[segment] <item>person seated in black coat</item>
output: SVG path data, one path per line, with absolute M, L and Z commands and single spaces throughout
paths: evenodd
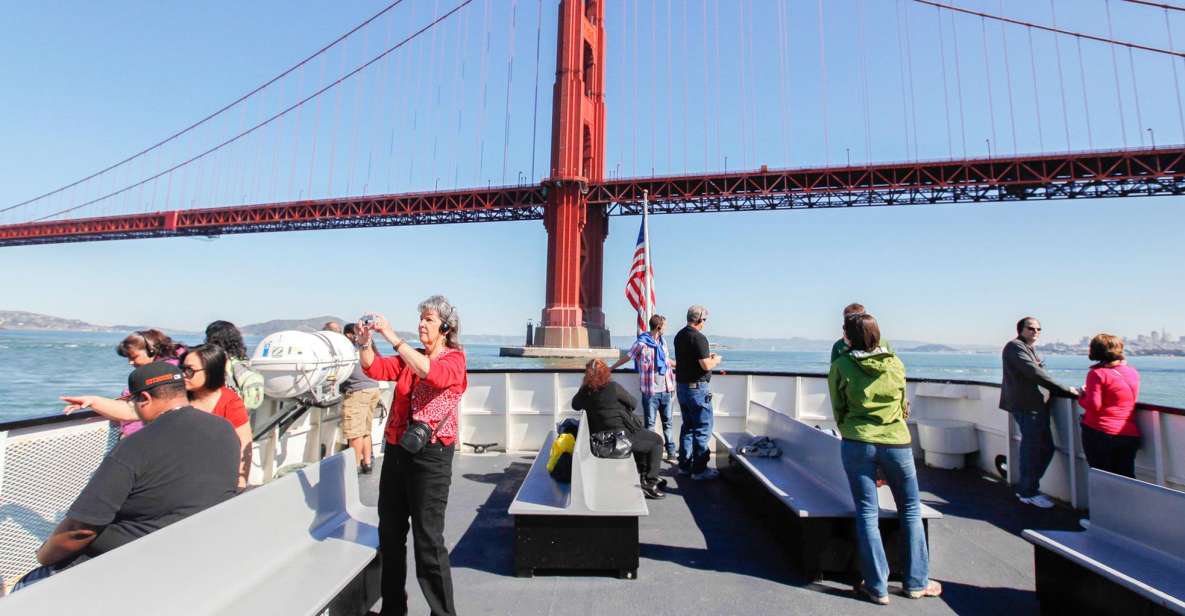
M 632 413 L 638 404 L 633 396 L 617 383 L 611 380 L 609 367 L 602 360 L 594 359 L 587 363 L 582 385 L 572 401 L 572 409 L 587 411 L 589 434 L 605 431 L 625 431 L 632 444 L 632 451 L 639 471 L 642 490 L 647 498 L 656 499 L 664 498 L 666 481 L 658 477 L 661 464 L 663 443 L 661 437 L 650 430 L 646 430 L 639 419 Z

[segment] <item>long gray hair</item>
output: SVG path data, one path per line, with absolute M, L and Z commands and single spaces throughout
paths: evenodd
M 445 334 L 445 343 L 449 348 L 462 349 L 459 339 L 460 326 L 458 313 L 454 306 L 442 295 L 434 295 L 421 302 L 418 306 L 418 310 L 421 315 L 427 311 L 434 311 L 439 317 L 443 326 L 447 325 L 448 330 Z

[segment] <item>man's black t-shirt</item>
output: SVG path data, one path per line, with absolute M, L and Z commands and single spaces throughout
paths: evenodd
M 187 406 L 166 412 L 140 430 L 122 440 L 102 463 L 67 513 L 67 517 L 89 525 L 104 527 L 84 553 L 89 556 L 99 555 L 235 496 L 237 484 L 240 442 L 232 426 L 226 419 Z
M 699 363 L 699 359 L 706 359 L 710 356 L 708 340 L 701 332 L 690 326 L 686 326 L 677 333 L 674 339 L 674 344 L 676 364 L 676 379 L 678 383 L 690 383 L 698 381 L 710 381 L 711 373 L 703 369 Z

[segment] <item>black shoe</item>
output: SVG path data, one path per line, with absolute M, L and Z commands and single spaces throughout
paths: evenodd
M 640 475 L 640 483 L 643 485 L 655 486 L 660 489 L 665 490 L 668 484 L 666 480 L 662 478 L 650 479 L 644 475 Z
M 363 474 L 369 474 L 372 472 L 373 468 L 372 464 L 368 463 L 362 463 L 360 467 L 360 472 Z
M 656 485 L 651 485 L 643 483 L 641 487 L 644 494 L 645 498 L 656 500 L 665 498 L 666 494 Z

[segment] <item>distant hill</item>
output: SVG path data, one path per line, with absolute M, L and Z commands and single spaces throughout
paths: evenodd
M 242 334 L 248 336 L 266 336 L 279 331 L 291 330 L 306 331 L 320 331 L 326 322 L 332 321 L 342 324 L 346 323 L 344 319 L 334 316 L 321 316 L 303 319 L 278 319 L 239 327 Z
M 117 325 L 108 326 L 90 323 L 75 319 L 70 319 L 23 311 L 0 311 L 0 329 L 17 330 L 107 332 L 129 332 L 138 330 L 149 329 L 149 326 Z
M 951 352 L 958 352 L 958 349 L 948 346 L 940 344 L 925 344 L 914 347 L 898 349 L 907 352 L 921 352 L 928 353 Z
M 266 322 L 247 325 L 239 328 L 243 336 L 256 336 L 263 337 L 281 331 L 293 330 L 302 331 L 321 331 L 325 323 L 333 321 L 343 325 L 348 322 L 337 316 L 320 316 L 303 319 L 285 319 L 271 320 Z M 400 337 L 415 340 L 419 337 L 411 333 L 397 331 Z

